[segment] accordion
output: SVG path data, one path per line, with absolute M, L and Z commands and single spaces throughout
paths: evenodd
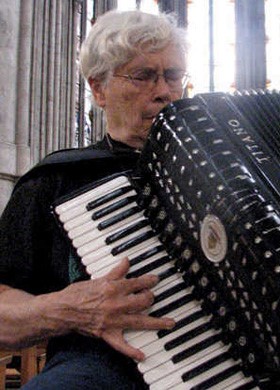
M 116 260 L 127 254 L 130 258 L 133 277 L 146 272 L 157 272 L 161 277 L 160 288 L 155 294 L 155 306 L 151 310 L 151 315 L 173 315 L 176 321 L 174 332 L 128 332 L 128 342 L 152 352 L 160 342 L 168 357 L 151 352 L 151 359 L 138 365 L 151 389 L 275 389 L 279 380 L 280 357 L 279 350 L 280 325 L 279 316 L 280 276 L 280 217 L 279 213 L 280 181 L 279 163 L 280 139 L 280 95 L 276 92 L 260 91 L 234 95 L 218 93 L 203 94 L 171 103 L 158 114 L 140 158 L 137 172 L 130 172 L 105 179 L 70 196 L 58 200 L 53 207 L 57 220 L 63 227 L 90 275 L 96 277 L 107 272 Z M 176 296 L 171 304 L 163 305 L 160 300 Z M 194 321 L 197 326 L 186 329 Z

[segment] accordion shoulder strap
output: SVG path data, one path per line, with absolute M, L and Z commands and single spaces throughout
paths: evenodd
M 103 162 L 106 160 L 112 160 L 112 162 L 117 159 L 123 158 L 130 161 L 135 161 L 137 156 L 133 153 L 120 153 L 116 154 L 108 150 L 103 150 L 90 147 L 91 148 L 75 149 L 67 149 L 59 151 L 54 152 L 45 157 L 42 161 L 37 164 L 29 171 L 18 180 L 14 188 L 14 190 L 29 179 L 37 177 L 48 172 L 51 172 L 58 169 L 63 169 L 81 166 L 85 163 L 97 162 L 99 160 Z

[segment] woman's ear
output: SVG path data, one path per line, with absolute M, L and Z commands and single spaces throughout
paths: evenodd
M 105 108 L 106 104 L 106 99 L 104 91 L 105 87 L 102 83 L 101 81 L 94 79 L 90 77 L 88 80 L 94 99 L 98 106 L 102 108 Z

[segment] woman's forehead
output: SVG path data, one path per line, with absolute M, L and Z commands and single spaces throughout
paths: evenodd
M 178 67 L 184 69 L 186 64 L 185 54 L 181 51 L 179 47 L 170 44 L 159 50 L 155 51 L 150 50 L 148 47 L 140 52 L 138 52 L 126 63 L 118 67 L 115 71 L 130 71 L 134 69 L 152 67 L 150 68 L 155 68 L 159 67 L 162 68 Z

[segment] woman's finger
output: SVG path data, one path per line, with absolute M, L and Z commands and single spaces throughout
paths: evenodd
M 102 338 L 116 350 L 125 355 L 137 361 L 142 361 L 146 358 L 145 357 L 144 353 L 140 350 L 133 347 L 125 341 L 122 332 L 118 330 L 118 331 L 109 332 Z
M 129 262 L 128 257 L 125 257 L 105 276 L 104 277 L 108 280 L 117 280 L 125 277 L 129 269 Z
M 107 330 L 111 327 L 126 330 L 124 329 L 135 330 L 152 330 L 171 329 L 175 326 L 175 322 L 173 319 L 166 317 L 162 317 L 158 318 L 149 316 L 148 314 L 142 313 L 135 313 L 131 314 L 121 314 L 110 319 L 107 324 Z

